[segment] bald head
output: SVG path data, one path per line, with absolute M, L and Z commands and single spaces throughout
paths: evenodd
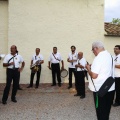
M 78 57 L 80 60 L 83 56 L 83 52 L 78 52 Z

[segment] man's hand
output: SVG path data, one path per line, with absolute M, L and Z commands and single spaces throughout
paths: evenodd
M 17 70 L 20 72 L 24 69 L 22 67 Z
M 41 62 L 38 61 L 36 61 L 36 65 L 37 65 Z
M 88 64 L 84 67 L 88 70 L 92 69 L 91 68 L 91 65 Z
M 61 70 L 64 70 L 64 66 L 63 67 L 62 65 Z
M 46 66 L 50 69 L 51 71 L 51 67 L 50 66 Z
M 16 63 L 13 62 L 9 63 L 9 65 L 16 65 L 14 64 Z
M 67 59 L 68 62 L 72 63 L 77 61 L 77 59 L 75 60 L 71 60 Z
M 79 67 L 79 64 L 76 64 L 75 66 L 76 68 Z

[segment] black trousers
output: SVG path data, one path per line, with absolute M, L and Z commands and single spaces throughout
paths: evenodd
M 108 92 L 105 96 L 101 97 L 98 96 L 98 108 L 96 109 L 97 119 L 100 120 L 109 120 L 109 116 L 111 108 L 111 106 L 113 103 L 114 95 L 115 91 L 110 91 L 112 92 Z M 96 92 L 93 92 L 94 99 L 95 105 L 96 103 Z
M 20 76 L 19 74 L 18 86 L 19 89 L 20 87 Z
M 16 95 L 19 82 L 19 79 L 20 73 L 17 68 L 15 70 L 11 69 L 8 68 L 6 72 L 7 77 L 6 80 L 6 84 L 3 94 L 2 101 L 7 101 L 10 89 L 12 80 L 13 80 L 13 85 L 11 99 L 14 100 Z
M 75 85 L 77 93 L 77 94 L 85 96 L 85 81 L 84 77 L 85 79 L 84 72 L 82 71 L 76 71 L 75 74 Z
M 115 91 L 116 95 L 115 102 L 116 103 L 120 104 L 120 77 L 116 78 L 115 79 Z
M 69 86 L 72 87 L 72 73 L 74 73 L 74 78 L 75 76 L 75 68 L 69 68 Z
M 56 74 L 57 76 L 58 84 L 61 84 L 60 69 L 60 64 L 58 63 L 54 64 L 54 63 L 51 64 L 52 72 L 52 81 L 53 85 L 56 85 Z
M 39 85 L 40 80 L 41 68 L 41 64 L 39 67 L 39 71 L 35 72 L 37 73 L 32 72 L 32 70 L 31 70 L 30 83 L 31 88 L 33 86 L 33 82 L 35 74 L 37 74 L 36 86 L 38 87 Z

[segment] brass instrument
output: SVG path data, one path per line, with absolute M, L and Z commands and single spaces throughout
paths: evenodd
M 34 73 L 38 71 L 39 71 L 40 60 L 36 61 L 36 63 L 31 65 L 30 68 L 32 71 Z

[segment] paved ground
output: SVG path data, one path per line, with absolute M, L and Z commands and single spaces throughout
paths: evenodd
M 29 89 L 25 87 L 28 85 L 21 85 L 24 90 L 20 91 L 18 91 L 17 96 L 17 101 L 19 102 L 15 103 L 11 102 L 10 97 L 9 95 L 9 98 L 7 102 L 7 105 L 3 105 L 0 101 L 0 120 L 97 120 L 96 118 L 93 100 L 92 93 L 86 88 L 86 98 L 81 100 L 79 97 L 74 97 L 75 91 L 75 89 L 69 89 L 71 90 L 66 89 L 68 85 L 64 84 L 60 89 L 58 86 L 54 87 L 51 87 L 50 84 L 42 84 L 38 89 L 32 88 Z M 117 108 L 112 107 L 111 113 L 110 116 L 110 120 L 120 120 L 120 107 L 115 107 Z M 2 83 L 0 86 L 0 99 L 2 98 L 3 88 L 4 90 L 4 86 Z

